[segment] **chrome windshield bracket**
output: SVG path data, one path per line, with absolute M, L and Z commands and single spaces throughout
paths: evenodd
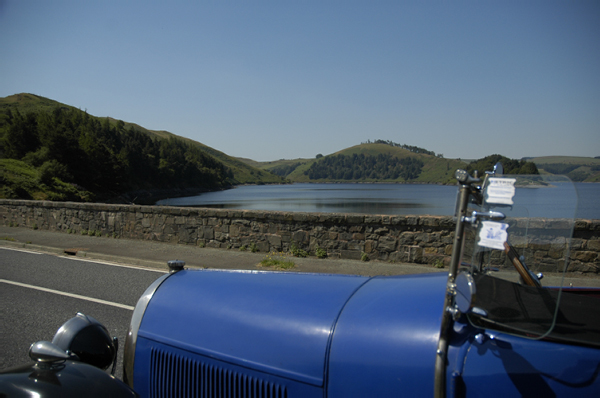
M 461 221 L 472 224 L 474 224 L 480 219 L 484 219 L 488 220 L 497 221 L 503 220 L 506 218 L 505 214 L 501 212 L 493 211 L 481 212 L 473 211 L 470 217 L 461 217 Z

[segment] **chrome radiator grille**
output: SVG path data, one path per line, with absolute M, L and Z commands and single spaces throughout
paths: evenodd
M 287 391 L 285 387 L 277 383 L 267 381 L 230 369 L 169 352 L 161 349 L 153 348 L 151 353 L 150 376 L 151 374 L 150 386 L 151 396 L 156 398 L 177 397 L 253 398 L 287 398 Z

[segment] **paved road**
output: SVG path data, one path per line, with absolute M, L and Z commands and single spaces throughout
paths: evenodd
M 121 377 L 123 346 L 133 307 L 146 288 L 165 271 L 120 266 L 66 257 L 0 248 L 0 307 L 2 356 L 0 354 L 0 370 L 31 361 L 26 353 L 32 343 L 39 340 L 52 340 L 54 334 L 63 323 L 79 312 L 92 316 L 104 324 L 112 335 L 118 337 L 121 344 L 119 351 L 119 361 L 116 376 Z

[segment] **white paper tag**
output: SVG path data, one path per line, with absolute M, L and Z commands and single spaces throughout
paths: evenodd
M 508 224 L 490 221 L 482 221 L 482 226 L 479 232 L 479 240 L 478 245 L 484 247 L 492 248 L 493 249 L 504 250 L 504 244 L 507 240 L 508 235 L 507 230 L 509 226 Z
M 486 189 L 485 200 L 487 203 L 496 204 L 503 204 L 510 205 L 514 204 L 513 199 L 515 193 L 515 189 L 514 185 L 517 179 L 511 178 L 502 178 L 492 177 L 488 179 L 489 183 Z

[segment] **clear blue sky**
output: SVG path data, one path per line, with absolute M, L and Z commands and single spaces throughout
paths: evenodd
M 188 137 L 231 155 L 260 161 L 312 157 L 319 153 L 326 155 L 367 140 L 382 139 L 425 148 L 450 158 L 479 158 L 496 152 L 512 158 L 553 155 L 600 156 L 600 1 L 243 1 L 46 1 L 0 0 L 0 97 L 26 92 L 43 96 L 86 110 L 94 116 L 108 116 Z

